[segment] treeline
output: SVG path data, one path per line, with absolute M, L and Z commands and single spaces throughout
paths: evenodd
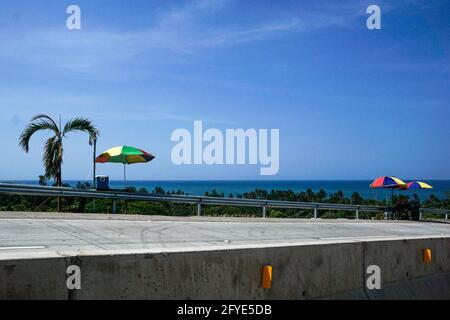
M 328 194 L 324 189 L 315 192 L 310 189 L 296 193 L 292 190 L 270 190 L 256 189 L 242 194 L 226 194 L 215 191 L 205 192 L 205 196 L 286 201 L 307 202 L 314 202 L 361 205 L 373 205 L 386 206 L 385 201 L 379 201 L 372 199 L 365 199 L 355 192 L 348 198 L 342 191 Z M 116 207 L 118 213 L 157 215 L 188 216 L 196 214 L 196 206 L 188 204 L 182 204 L 136 201 L 117 201 Z M 56 210 L 57 204 L 55 197 L 0 195 L 0 211 L 19 211 L 52 212 Z M 419 204 L 417 199 L 402 195 L 396 195 L 388 205 L 391 207 L 397 219 L 417 219 L 417 206 L 433 208 L 450 209 L 450 196 L 445 199 L 440 199 L 434 196 Z M 81 198 L 62 198 L 62 212 L 94 213 L 112 213 L 112 201 L 107 199 L 96 200 Z M 261 216 L 261 208 L 222 206 L 203 206 L 201 215 L 210 216 L 237 216 L 254 217 Z M 267 215 L 271 217 L 291 218 L 310 218 L 312 214 L 311 210 L 293 209 L 267 209 Z M 130 187 L 122 191 L 146 194 L 151 193 L 165 195 L 188 195 L 183 190 L 167 191 L 160 187 L 150 191 L 144 188 L 138 189 Z M 320 211 L 320 218 L 354 218 L 355 212 L 339 211 Z M 359 217 L 366 218 L 383 219 L 383 213 L 375 214 L 361 212 Z M 84 182 L 73 186 L 77 189 L 92 189 L 91 184 Z

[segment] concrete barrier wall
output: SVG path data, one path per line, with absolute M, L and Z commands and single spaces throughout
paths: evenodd
M 283 247 L 163 253 L 126 254 L 11 260 L 0 260 L 0 299 L 302 299 L 335 298 L 373 299 L 382 298 L 450 298 L 450 237 L 435 239 L 406 240 L 306 245 Z M 82 290 L 69 291 L 66 287 L 66 268 L 73 263 L 81 267 Z M 366 267 L 375 264 L 381 267 L 382 290 L 366 290 Z M 262 267 L 267 264 L 274 266 L 272 289 L 261 289 Z M 433 256 L 431 264 L 424 264 L 422 254 L 423 248 L 431 248 Z

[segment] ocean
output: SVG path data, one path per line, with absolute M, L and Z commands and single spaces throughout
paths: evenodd
M 157 187 L 161 187 L 166 191 L 176 191 L 180 190 L 191 195 L 202 195 L 215 189 L 219 193 L 224 193 L 225 197 L 231 194 L 235 195 L 258 189 L 263 189 L 268 191 L 275 190 L 286 190 L 290 189 L 296 192 L 304 191 L 310 187 L 315 193 L 321 189 L 325 190 L 329 194 L 334 193 L 340 190 L 349 198 L 353 192 L 358 192 L 363 198 L 380 200 L 384 200 L 391 195 L 391 190 L 369 188 L 370 180 L 274 180 L 258 180 L 256 181 L 127 181 L 126 186 L 129 187 L 144 188 L 151 192 Z M 393 193 L 412 196 L 415 192 L 419 196 L 421 200 L 426 200 L 432 195 L 442 199 L 447 198 L 450 193 L 450 180 L 426 180 L 426 182 L 435 187 L 431 190 L 404 190 L 406 191 L 395 190 Z M 110 188 L 115 189 L 121 189 L 125 186 L 123 181 L 110 181 Z M 38 181 L 6 181 L 11 182 L 29 184 L 38 184 Z M 79 181 L 75 180 L 63 181 L 73 186 Z

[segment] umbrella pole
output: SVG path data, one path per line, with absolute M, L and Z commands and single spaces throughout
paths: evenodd
M 93 141 L 93 188 L 95 189 L 97 188 L 96 181 L 96 142 L 96 137 Z M 96 208 L 95 197 L 93 200 L 93 211 L 94 213 L 96 212 Z
M 124 190 L 126 187 L 126 165 L 124 162 Z M 125 214 L 128 214 L 128 200 L 125 200 Z
M 126 187 L 126 164 L 124 164 L 124 190 Z
M 394 188 L 390 189 L 392 190 L 391 195 L 391 204 L 392 202 L 391 206 L 394 207 L 394 198 L 393 200 L 394 192 Z M 397 213 L 395 213 L 395 219 L 397 219 Z M 393 214 L 393 220 L 394 218 L 394 212 Z

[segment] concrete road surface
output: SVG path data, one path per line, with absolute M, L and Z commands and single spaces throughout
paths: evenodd
M 0 213 L 0 259 L 7 259 L 53 255 L 100 254 L 139 252 L 190 251 L 194 250 L 235 249 L 253 247 L 266 247 L 326 243 L 419 238 L 450 237 L 450 223 L 384 221 L 271 219 L 249 218 L 168 217 L 148 216 L 110 215 L 11 213 Z

